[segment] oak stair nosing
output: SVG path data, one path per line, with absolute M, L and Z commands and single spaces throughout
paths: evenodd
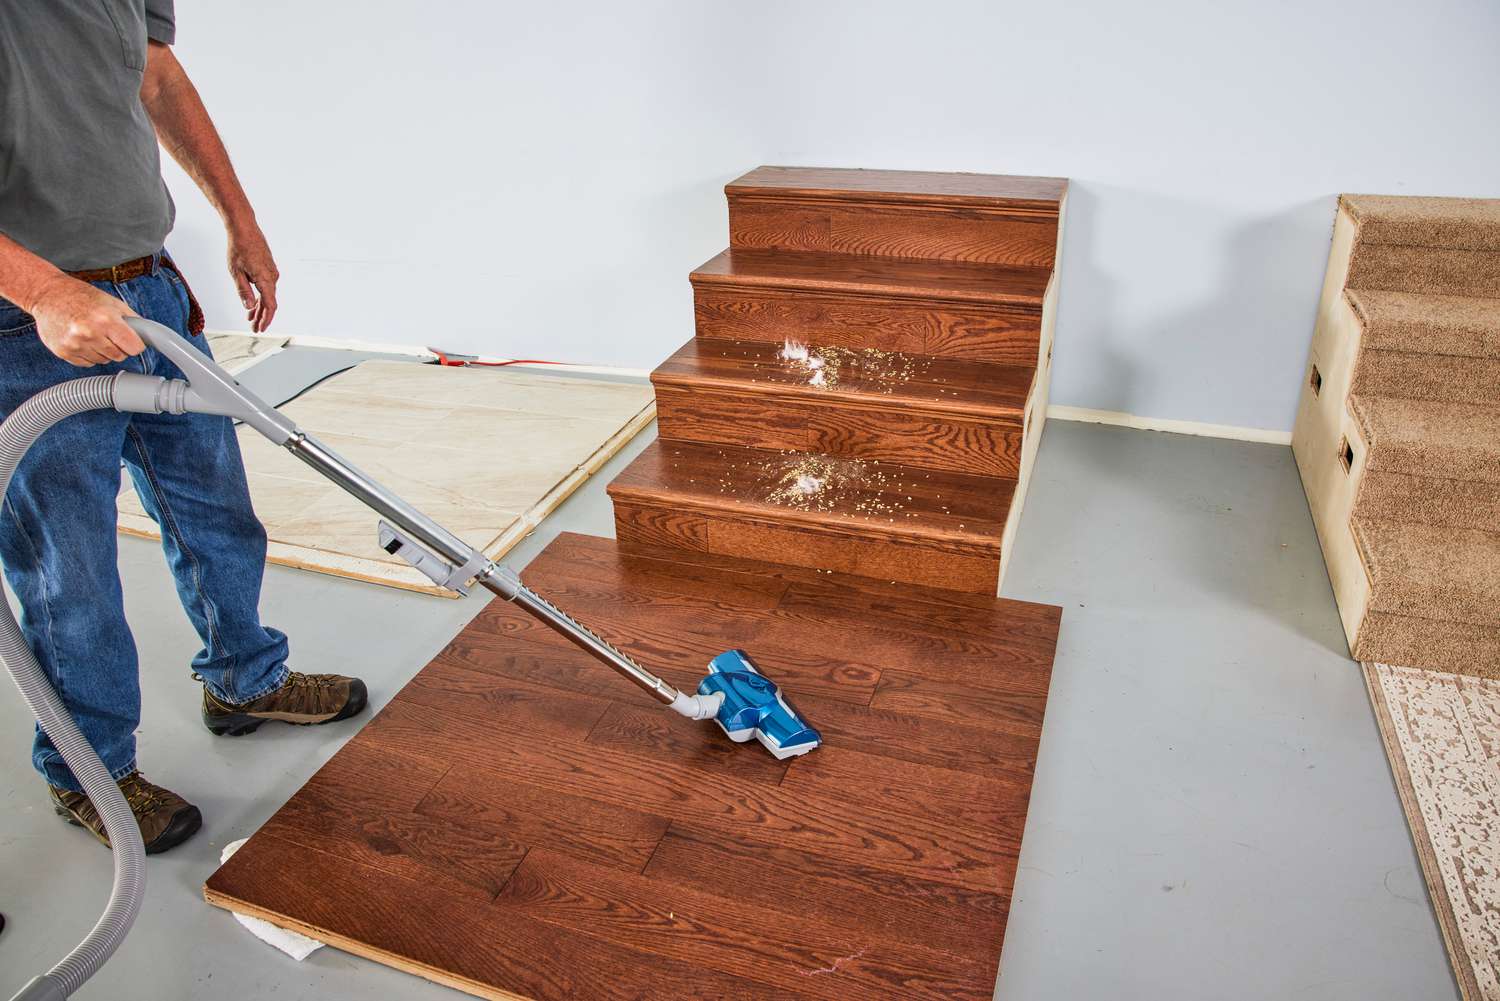
M 835 206 L 843 208 L 877 208 L 881 210 L 906 210 L 928 212 L 942 212 L 946 214 L 1041 223 L 1055 223 L 1060 217 L 1059 203 L 1042 201 L 996 201 L 988 203 L 945 201 L 934 198 L 886 198 L 870 197 L 871 193 L 801 192 L 791 189 L 735 188 L 726 185 L 726 194 L 733 202 L 790 203 L 806 206 Z
M 754 248 L 729 248 L 712 257 L 689 275 L 693 288 L 706 287 L 760 291 L 772 290 L 787 293 L 832 293 L 873 300 L 892 299 L 930 303 L 952 303 L 991 306 L 1009 311 L 1041 316 L 1047 286 L 1056 270 L 1052 267 L 942 262 L 933 260 L 830 253 L 815 251 Z M 937 284 L 895 284 L 874 278 L 821 278 L 758 274 L 748 271 L 722 272 L 710 269 L 734 255 L 772 254 L 782 257 L 805 256 L 869 261 L 873 266 L 894 270 L 890 262 L 908 261 L 929 267 L 952 263 L 956 276 L 961 269 L 976 274 L 983 270 L 1022 270 L 1048 274 L 1048 281 L 1042 283 L 1042 292 L 1031 293 L 947 288 Z
M 611 498 L 630 500 L 657 508 L 687 509 L 739 517 L 752 517 L 876 541 L 899 537 L 924 544 L 939 543 L 957 552 L 991 558 L 1000 553 L 1004 519 L 970 510 L 969 514 L 916 509 L 909 511 L 925 517 L 882 522 L 841 510 L 819 511 L 710 491 L 715 468 L 727 460 L 729 469 L 754 462 L 800 456 L 839 458 L 814 451 L 790 453 L 753 447 L 659 440 L 650 444 L 606 489 Z M 906 475 L 932 480 L 946 493 L 969 491 L 973 497 L 1007 499 L 1007 491 L 1013 497 L 1015 478 L 961 473 L 937 473 L 897 463 L 872 463 L 883 467 L 898 481 Z M 694 465 L 693 487 L 669 483 L 679 459 Z M 865 493 L 879 494 L 879 484 Z
M 606 490 L 615 502 L 623 501 L 639 506 L 685 513 L 697 512 L 718 516 L 732 516 L 737 523 L 756 523 L 775 528 L 794 527 L 819 533 L 846 536 L 872 542 L 899 541 L 971 556 L 998 560 L 1001 552 L 1001 539 L 998 532 L 992 536 L 970 531 L 932 527 L 912 527 L 897 521 L 884 523 L 866 522 L 850 517 L 840 517 L 831 512 L 810 511 L 772 504 L 738 503 L 705 495 L 687 495 L 664 489 L 613 483 Z
M 945 419 L 979 420 L 1005 430 L 1019 432 L 1023 430 L 1025 409 L 1035 390 L 1037 371 L 1033 368 L 1025 397 L 1017 404 L 979 403 L 957 397 L 950 401 L 855 388 L 821 388 L 804 383 L 759 381 L 752 378 L 715 373 L 668 371 L 658 368 L 649 375 L 653 385 L 693 391 L 707 387 L 741 396 L 752 396 L 772 401 L 884 413 L 896 410 L 902 414 Z M 994 366 L 1020 369 L 1024 366 Z
M 1010 208 L 1057 215 L 1070 187 L 1067 177 L 992 175 L 978 173 L 876 170 L 860 168 L 811 168 L 764 164 L 725 184 L 726 198 L 762 197 L 809 201 L 867 202 L 882 204 L 909 204 L 939 207 Z M 921 189 L 921 181 L 947 187 L 968 183 L 970 191 Z M 997 184 L 1004 190 L 978 191 L 975 186 Z M 817 183 L 821 181 L 862 182 L 856 184 Z

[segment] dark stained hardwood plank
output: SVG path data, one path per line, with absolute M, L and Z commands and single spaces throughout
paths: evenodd
M 526 848 L 549 847 L 597 864 L 638 873 L 646 864 L 669 825 L 664 818 L 622 806 L 602 802 L 518 780 L 501 783 L 475 783 L 468 780 L 471 773 L 461 768 L 449 772 L 417 806 L 416 813 L 437 821 L 486 832 Z
M 886 350 L 1007 365 L 1035 365 L 1039 359 L 1040 317 L 1028 310 L 988 305 L 934 304 L 889 297 L 719 285 L 704 285 L 694 289 L 695 331 L 699 338 L 764 341 L 779 344 L 792 340 L 814 345 Z
M 798 913 L 823 923 L 896 943 L 912 943 L 962 956 L 984 956 L 1002 938 L 1010 901 L 1008 895 L 974 891 L 896 873 L 873 866 L 828 859 L 757 840 L 742 833 L 676 823 L 669 829 L 644 872 L 646 876 L 711 892 L 730 885 L 739 900 L 775 910 L 785 910 L 790 886 Z
M 994 591 L 998 585 L 999 558 L 944 552 L 921 542 L 874 541 L 741 518 L 709 517 L 709 552 L 728 556 L 764 559 L 776 557 L 838 573 L 908 580 L 927 585 L 970 591 Z
M 867 595 L 871 601 L 883 602 L 909 599 L 913 602 L 953 608 L 961 615 L 965 609 L 977 611 L 981 617 L 998 614 L 1034 621 L 1042 615 L 1057 616 L 1057 607 L 989 595 L 974 595 L 904 583 L 894 585 L 878 579 L 853 576 L 831 576 L 822 571 L 790 564 L 742 558 L 731 559 L 672 546 L 637 546 L 612 549 L 595 537 L 563 532 L 549 545 L 545 559 L 540 558 L 527 567 L 528 573 L 549 565 L 552 557 L 566 552 L 573 556 L 586 551 L 595 553 L 602 559 L 618 561 L 620 565 L 630 567 L 644 560 L 696 569 L 707 567 L 722 573 L 806 586 L 829 587 L 831 594 Z
M 1055 260 L 1058 231 L 1057 218 L 1047 213 L 1015 208 L 987 209 L 921 205 L 882 205 L 837 199 L 814 199 L 759 195 L 730 198 L 729 215 L 731 249 L 819 253 L 1003 265 L 1050 269 Z
M 875 755 L 985 775 L 1030 779 L 1037 746 L 1036 735 L 868 708 L 860 700 L 819 696 L 792 688 L 779 668 L 778 652 L 762 650 L 763 643 L 738 636 L 732 639 L 749 650 L 775 679 L 793 691 L 797 705 L 821 731 L 829 746 L 845 746 Z M 565 641 L 518 610 L 491 605 L 497 613 L 486 613 L 469 628 L 472 635 L 482 626 L 509 645 L 551 646 L 560 656 L 556 666 L 523 678 L 539 684 L 548 684 L 570 693 L 585 693 L 624 700 L 640 700 L 639 690 L 591 659 L 581 657 Z M 682 688 L 695 687 L 706 671 L 707 660 L 721 649 L 725 640 L 680 643 L 674 647 L 640 643 L 621 633 L 620 646 L 670 682 Z M 833 642 L 860 647 L 860 635 L 832 632 Z M 799 633 L 804 637 L 818 634 L 815 626 L 807 625 Z M 529 658 L 518 657 L 515 663 L 525 663 Z
M 746 749 L 724 738 L 715 725 L 683 726 L 678 718 L 650 704 L 632 705 L 614 703 L 595 727 L 587 742 L 593 745 L 627 751 L 641 756 L 711 771 L 730 768 L 742 781 L 769 786 L 782 785 L 790 764 L 767 754 L 745 754 Z
M 918 468 L 896 462 L 787 452 L 719 444 L 664 440 L 651 443 L 608 487 L 615 506 L 615 533 L 628 547 L 671 545 L 721 555 L 983 594 L 996 594 L 1005 517 L 1017 484 L 1014 479 Z M 762 441 L 767 435 L 749 434 L 759 409 L 749 407 L 741 417 L 716 424 L 714 433 L 725 438 L 740 434 Z M 636 524 L 662 525 L 680 518 L 690 519 L 694 534 L 675 537 L 633 531 Z M 801 469 L 827 483 L 818 497 L 803 501 L 786 486 L 802 476 Z M 658 413 L 665 423 L 671 419 L 669 392 L 658 394 Z
M 623 947 L 533 919 L 519 909 L 456 897 L 423 881 L 398 878 L 355 861 L 298 846 L 272 836 L 257 835 L 210 878 L 204 890 L 209 902 L 279 923 L 341 948 L 477 996 L 505 1001 L 532 999 L 584 1001 L 636 1001 L 656 997 L 734 999 L 750 996 L 788 1001 L 815 995 L 783 990 L 654 953 Z
M 815 790 L 832 796 L 855 789 L 892 809 L 920 811 L 936 809 L 963 826 L 1020 836 L 1026 810 L 1019 805 L 1030 782 L 1030 774 L 989 775 L 893 759 L 846 746 L 836 745 L 827 748 L 829 753 L 810 757 L 785 776 L 781 784 L 787 791 Z
M 905 171 L 852 168 L 798 167 L 765 165 L 754 169 L 725 185 L 728 196 L 774 191 L 782 194 L 815 197 L 839 197 L 856 194 L 876 201 L 987 206 L 1029 207 L 1056 215 L 1069 187 L 1067 178 L 951 172 Z
M 751 649 L 767 670 L 775 670 L 778 683 L 793 694 L 815 694 L 859 704 L 868 704 L 879 680 L 879 670 L 873 665 L 759 643 L 756 636 L 759 624 L 772 622 L 768 616 L 740 618 L 738 631 L 728 636 L 714 628 L 714 619 L 690 607 L 664 610 L 650 616 L 632 615 L 630 607 L 618 607 L 596 583 L 549 575 L 544 595 L 590 623 L 592 629 L 626 653 L 652 665 L 675 684 L 694 687 L 705 674 L 710 659 L 734 647 Z M 574 652 L 557 641 L 547 626 L 509 618 L 476 624 L 471 642 L 478 643 L 482 630 L 500 636 L 518 633 L 534 643 L 550 645 L 566 654 Z M 599 674 L 612 674 L 606 666 L 583 663 Z M 618 688 L 612 685 L 605 694 L 612 695 Z
M 674 511 L 639 509 L 629 518 L 616 520 L 616 537 L 623 543 L 636 546 L 671 546 L 707 551 L 707 524 L 704 519 Z
M 909 944 L 897 949 L 858 933 L 809 921 L 790 907 L 769 915 L 764 909 L 743 905 L 730 893 L 721 895 L 591 867 L 554 852 L 539 850 L 530 853 L 496 900 L 511 910 L 634 949 L 647 945 L 657 953 L 788 990 L 803 990 L 810 979 L 838 972 L 840 996 L 855 1001 L 887 1001 L 891 998 L 989 999 L 992 988 L 975 986 L 988 970 L 975 961 Z
M 874 294 L 930 302 L 974 303 L 1024 308 L 1039 313 L 1051 276 L 1051 266 L 1017 266 L 956 260 L 918 260 L 901 257 L 839 253 L 794 252 L 734 246 L 699 267 L 689 277 L 696 286 L 772 289 L 789 289 L 842 294 Z
M 548 740 L 583 740 L 608 707 L 607 700 L 590 696 L 564 693 L 545 686 L 509 680 L 502 683 L 493 675 L 479 674 L 446 661 L 441 656 L 433 662 L 432 670 L 420 672 L 401 692 L 402 700 L 421 705 L 446 705 L 457 697 L 483 714 L 493 727 L 521 730 L 533 738 Z
M 417 762 L 381 751 L 366 742 L 356 742 L 334 757 L 261 830 L 308 848 L 338 853 L 396 876 L 426 881 L 454 893 L 491 900 L 525 854 L 526 847 L 509 839 L 417 813 L 414 807 L 437 785 L 448 766 Z
M 1011 366 L 887 351 L 880 352 L 815 347 L 811 350 L 823 363 L 821 385 L 813 384 L 807 364 L 783 358 L 784 344 L 754 340 L 727 340 L 699 337 L 690 340 L 656 368 L 651 377 L 655 386 L 675 386 L 695 393 L 707 389 L 755 395 L 766 401 L 784 400 L 788 406 L 816 407 L 837 405 L 871 407 L 946 418 L 965 417 L 1018 428 L 1035 377 L 1035 363 Z
M 889 410 L 869 414 L 850 407 L 826 407 L 809 416 L 807 450 L 865 460 L 900 463 L 912 467 L 1014 479 L 1019 473 L 1023 433 L 1018 418 L 1015 424 L 997 422 L 931 418 L 923 414 Z
M 1051 653 L 1061 616 L 1057 607 L 990 599 L 991 609 L 950 608 L 945 611 L 934 596 L 911 588 L 897 589 L 878 601 L 865 583 L 820 574 L 805 580 L 775 583 L 775 589 L 785 589 L 776 608 L 738 611 L 739 644 L 773 668 L 798 694 L 858 695 L 847 700 L 863 703 L 884 670 L 1030 698 L 1046 696 L 1050 683 Z M 701 602 L 695 593 L 703 572 L 686 572 L 677 588 L 667 587 L 667 559 L 633 558 L 594 546 L 569 547 L 567 537 L 527 569 L 526 581 L 577 610 L 624 649 L 700 674 L 708 659 L 723 649 L 724 638 L 714 618 L 725 610 Z M 639 608 L 629 597 L 637 573 L 654 581 L 652 608 Z M 549 631 L 539 634 L 543 640 L 566 646 Z M 475 629 L 491 630 L 483 616 Z M 657 636 L 655 618 L 667 627 Z M 757 592 L 757 606 L 767 596 Z
M 1039 733 L 1048 693 L 996 691 L 996 687 L 963 681 L 937 681 L 904 671 L 886 671 L 870 705 L 874 708 L 932 717 L 960 723 L 982 724 L 1005 728 L 1020 734 Z
M 832 532 L 879 542 L 906 541 L 957 553 L 999 558 L 1005 515 L 1016 487 L 1013 479 L 911 467 L 896 463 L 786 453 L 764 448 L 744 448 L 695 442 L 660 441 L 650 444 L 608 487 L 611 497 L 689 509 L 698 517 L 719 514 Z M 802 498 L 789 487 L 802 475 L 811 475 L 823 483 L 816 493 Z
M 668 997 L 742 998 L 989 997 L 1020 849 L 1058 618 L 1053 608 L 648 545 L 629 551 L 610 541 L 563 534 L 527 566 L 524 579 L 681 688 L 695 687 L 711 657 L 732 645 L 747 648 L 825 738 L 814 754 L 780 763 L 757 746 L 731 745 L 712 722 L 682 720 L 511 604 L 493 601 L 209 882 L 210 901 L 288 925 L 348 949 L 486 997 L 561 999 Z
M 732 768 L 707 769 L 618 749 L 564 742 L 538 742 L 507 731 L 490 731 L 487 718 L 456 702 L 442 708 L 392 703 L 370 726 L 384 747 L 419 760 L 433 760 L 429 737 L 436 727 L 455 732 L 446 745 L 464 761 L 454 765 L 448 779 L 474 786 L 517 780 L 569 789 L 572 794 L 696 824 L 754 829 L 787 845 L 838 859 L 875 864 L 901 872 L 986 892 L 1007 892 L 1014 872 L 1015 849 L 996 848 L 997 841 L 1019 841 L 954 823 L 951 817 L 906 815 L 887 804 L 850 801 L 849 796 L 802 792 L 797 794 L 741 778 Z M 705 737 L 711 724 L 686 722 L 682 726 L 698 726 Z M 766 753 L 757 747 L 745 747 L 741 753 Z
M 1054 264 L 1062 207 L 1068 188 L 1066 179 L 815 168 L 760 167 L 726 186 L 732 246 L 1048 266 Z

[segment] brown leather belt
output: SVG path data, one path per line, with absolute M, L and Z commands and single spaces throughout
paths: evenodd
M 118 284 L 153 272 L 158 256 L 153 254 L 105 268 L 88 269 L 68 272 L 71 276 L 87 282 L 109 281 Z
M 153 254 L 104 268 L 79 270 L 66 272 L 71 276 L 86 282 L 110 282 L 119 284 L 154 272 L 159 259 L 160 266 L 173 272 L 180 279 L 189 299 L 189 332 L 195 335 L 202 333 L 205 323 L 201 308 L 181 272 L 164 252 L 159 255 Z

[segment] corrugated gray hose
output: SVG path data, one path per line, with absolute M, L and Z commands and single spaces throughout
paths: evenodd
M 107 906 L 92 930 L 67 956 L 12 997 L 12 1001 L 57 1001 L 74 993 L 110 957 L 126 935 L 141 907 L 145 886 L 145 851 L 139 827 L 123 794 L 66 709 L 25 640 L 8 603 L 0 599 L 0 655 L 30 709 L 102 817 L 112 845 L 115 864 L 114 883 Z M 85 411 L 114 408 L 117 376 L 93 376 L 67 382 L 39 392 L 0 423 L 0 499 L 6 493 L 15 469 L 31 445 L 54 424 Z

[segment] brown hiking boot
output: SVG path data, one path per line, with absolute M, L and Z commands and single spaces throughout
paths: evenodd
M 268 720 L 278 720 L 298 725 L 316 725 L 347 719 L 361 712 L 367 703 L 367 688 L 360 679 L 330 674 L 307 674 L 291 671 L 282 687 L 249 703 L 234 705 L 223 702 L 204 687 L 202 717 L 207 728 L 216 735 L 239 736 L 253 732 Z
M 147 854 L 163 852 L 183 842 L 201 828 L 201 815 L 198 808 L 188 803 L 181 797 L 148 781 L 137 770 L 117 781 L 138 822 Z M 101 817 L 85 794 L 49 786 L 49 794 L 57 813 L 75 826 L 82 826 L 108 847 L 110 843 Z

